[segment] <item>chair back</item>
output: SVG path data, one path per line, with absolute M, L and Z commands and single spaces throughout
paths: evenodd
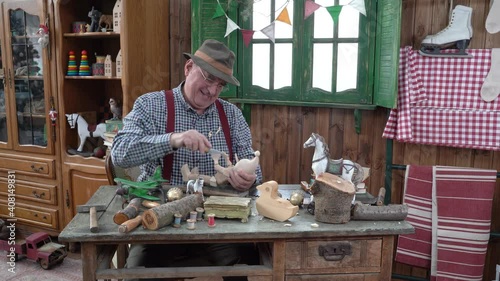
M 138 166 L 127 168 L 120 167 L 113 164 L 111 156 L 107 156 L 105 160 L 105 168 L 107 176 L 108 181 L 110 185 L 116 185 L 115 181 L 113 180 L 116 178 L 121 178 L 129 180 L 136 181 L 139 176 L 141 172 L 140 167 Z

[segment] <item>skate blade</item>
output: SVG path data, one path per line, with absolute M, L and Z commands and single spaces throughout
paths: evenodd
M 473 58 L 473 55 L 466 53 L 428 53 L 421 50 L 419 50 L 420 55 L 428 57 L 450 58 Z

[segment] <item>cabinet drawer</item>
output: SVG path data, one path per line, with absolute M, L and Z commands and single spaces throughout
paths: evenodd
M 286 274 L 318 274 L 341 273 L 375 273 L 380 272 L 381 268 L 382 246 L 382 238 L 371 238 L 367 239 L 328 240 L 316 241 L 308 241 L 286 242 Z M 337 253 L 347 253 L 341 254 L 337 255 Z
M 23 204 L 16 200 L 15 205 L 14 214 L 18 221 L 24 223 L 42 227 L 46 227 L 50 228 L 57 229 L 58 225 L 58 211 L 53 209 L 39 207 L 31 205 Z M 4 218 L 12 218 L 9 211 L 7 201 L 4 197 L 0 201 L 0 216 Z
M 7 154 L 0 154 L 0 159 L 5 160 L 0 162 L 0 170 L 10 171 L 14 171 L 19 174 L 34 175 L 45 178 L 55 178 L 55 168 L 54 170 L 55 162 L 53 159 L 35 158 L 31 157 L 15 156 Z
M 56 187 L 55 185 L 51 185 L 36 183 L 32 183 L 20 180 L 16 180 L 14 184 L 15 189 L 14 193 L 17 199 L 21 199 L 53 205 L 57 205 Z M 0 178 L 0 195 L 5 195 L 3 196 L 8 197 L 8 178 Z

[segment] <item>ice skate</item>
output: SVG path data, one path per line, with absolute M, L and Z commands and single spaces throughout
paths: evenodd
M 421 45 L 420 54 L 425 56 L 440 57 L 449 57 L 468 58 L 473 57 L 466 52 L 466 50 L 472 37 L 473 33 L 471 22 L 472 8 L 460 5 L 457 5 L 454 9 L 448 26 L 444 29 L 434 35 L 429 35 L 424 38 Z

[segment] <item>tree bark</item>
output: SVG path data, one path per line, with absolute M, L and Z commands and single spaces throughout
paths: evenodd
M 141 198 L 133 198 L 129 203 L 126 208 L 115 213 L 113 220 L 116 224 L 120 225 L 126 221 L 127 221 L 134 218 L 138 215 L 140 206 L 141 206 L 142 200 Z
M 372 221 L 376 220 L 387 221 L 397 221 L 404 220 L 408 213 L 408 205 L 396 204 L 384 206 L 377 206 L 365 205 L 360 203 L 356 203 L 353 209 L 352 216 L 352 220 L 367 220 Z
M 143 216 L 142 222 L 143 226 L 150 230 L 156 230 L 162 227 L 166 226 L 170 224 L 174 221 L 174 214 L 177 213 L 181 214 L 183 218 L 189 216 L 189 213 L 197 208 L 203 206 L 203 199 L 201 194 L 192 194 L 181 199 L 171 202 L 166 203 L 148 210 L 144 211 Z

